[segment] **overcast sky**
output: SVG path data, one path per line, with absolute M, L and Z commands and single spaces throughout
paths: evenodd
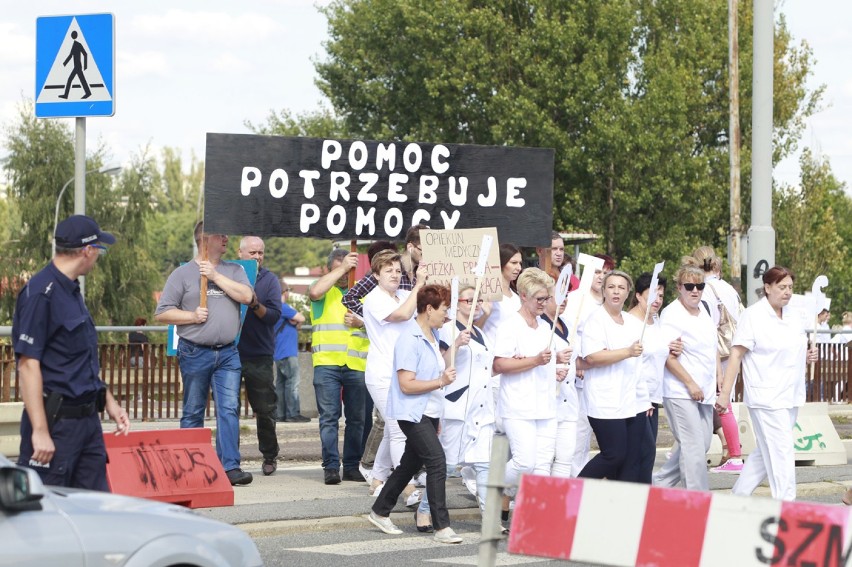
M 118 2 L 114 0 L 42 0 L 7 2 L 0 16 L 0 122 L 8 125 L 22 99 L 35 97 L 35 23 L 38 16 L 112 12 L 116 19 L 116 116 L 87 119 L 89 148 L 102 139 L 113 153 L 113 161 L 123 163 L 147 144 L 155 151 L 164 146 L 179 148 L 187 158 L 190 152 L 204 159 L 205 132 L 247 133 L 244 121 L 263 122 L 271 109 L 288 109 L 296 113 L 313 110 L 321 105 L 312 60 L 323 56 L 322 43 L 326 38 L 326 20 L 314 7 L 329 0 L 244 0 L 240 2 L 217 0 Z M 786 0 L 781 6 L 795 38 L 808 40 L 818 58 L 812 83 L 827 85 L 823 110 L 809 121 L 802 143 L 829 157 L 836 177 L 852 186 L 852 76 L 849 72 L 852 51 L 849 24 L 852 19 L 852 4 L 846 0 Z M 795 183 L 798 173 L 797 159 L 789 159 L 776 167 L 775 178 Z

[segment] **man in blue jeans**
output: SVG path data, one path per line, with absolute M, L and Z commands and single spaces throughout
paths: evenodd
M 340 302 L 347 288 L 349 271 L 356 267 L 359 255 L 335 248 L 329 256 L 327 266 L 329 271 L 310 286 L 312 337 L 312 359 L 314 367 L 314 385 L 319 416 L 325 485 L 340 484 L 340 457 L 338 449 L 338 425 L 341 414 L 341 397 L 345 416 L 343 463 L 343 480 L 366 481 L 358 469 L 361 452 L 364 421 L 366 389 L 364 378 L 366 352 L 369 344 L 361 322 Z
M 309 422 L 310 418 L 301 415 L 299 390 L 300 380 L 300 371 L 298 355 L 298 338 L 299 328 L 305 321 L 305 317 L 289 304 L 290 285 L 281 277 L 281 317 L 276 326 L 274 358 L 276 369 L 275 389 L 277 400 L 276 416 L 279 421 L 288 422 Z
M 241 364 L 235 340 L 240 328 L 240 304 L 252 303 L 253 291 L 244 269 L 238 264 L 221 260 L 226 250 L 228 238 L 224 234 L 203 234 L 203 223 L 198 222 L 193 233 L 200 252 L 193 260 L 179 267 L 170 274 L 155 312 L 155 318 L 160 323 L 176 325 L 179 338 L 178 349 L 179 365 L 184 389 L 181 428 L 203 427 L 206 405 L 212 386 L 216 417 L 216 452 L 232 485 L 244 485 L 252 482 L 252 475 L 240 469 L 239 434 L 239 400 L 241 376 Z M 207 277 L 207 308 L 200 306 L 200 276 Z M 207 259 L 203 254 L 202 238 L 206 241 Z

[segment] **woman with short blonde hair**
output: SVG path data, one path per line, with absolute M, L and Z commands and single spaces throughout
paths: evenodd
M 549 345 L 551 336 L 550 327 L 540 318 L 550 297 L 549 289 L 554 285 L 553 279 L 539 268 L 527 268 L 517 280 L 521 303 L 519 311 L 506 317 L 498 330 L 493 367 L 495 372 L 502 374 L 497 412 L 502 418 L 505 431 L 509 441 L 512 457 L 506 467 L 506 483 L 510 488 L 506 492 L 512 495 L 522 473 L 549 475 L 554 455 L 557 430 L 555 388 L 557 383 L 556 360 Z
M 713 411 L 716 400 L 717 379 L 721 377 L 716 338 L 716 328 L 710 315 L 702 304 L 701 296 L 705 286 L 703 269 L 698 266 L 695 258 L 685 257 L 675 275 L 678 297 L 663 310 L 661 317 L 664 332 L 682 338 L 683 350 L 679 357 L 670 353 L 666 361 L 663 379 L 663 403 L 677 446 L 669 459 L 653 478 L 654 485 L 673 487 L 683 484 L 685 488 L 695 490 L 709 490 L 705 455 L 710 445 L 713 428 Z

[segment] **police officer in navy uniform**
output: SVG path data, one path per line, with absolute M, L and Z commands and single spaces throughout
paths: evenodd
M 52 262 L 29 280 L 18 296 L 13 318 L 12 337 L 17 364 L 18 380 L 25 407 L 22 417 L 19 465 L 32 467 L 47 484 L 107 491 L 106 470 L 106 454 L 99 412 L 103 410 L 117 423 L 116 433 L 129 433 L 129 418 L 100 379 L 96 329 L 81 294 L 78 277 L 88 274 L 108 245 L 115 242 L 114 235 L 101 231 L 95 220 L 83 215 L 73 215 L 57 225 L 55 235 L 56 252 Z

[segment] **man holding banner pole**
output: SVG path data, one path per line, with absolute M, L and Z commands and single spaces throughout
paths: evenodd
M 193 260 L 175 269 L 167 280 L 155 313 L 156 320 L 161 323 L 177 325 L 178 341 L 178 358 L 183 384 L 183 414 L 180 428 L 202 428 L 208 398 L 212 387 L 216 413 L 216 451 L 231 484 L 242 485 L 252 483 L 252 475 L 240 469 L 239 434 L 239 397 L 241 373 L 241 364 L 235 341 L 240 329 L 240 304 L 252 303 L 253 292 L 245 270 L 238 264 L 222 260 L 229 239 L 224 234 L 205 234 L 203 222 L 198 222 L 194 230 L 194 236 L 199 249 L 206 243 L 208 259 L 203 259 L 200 252 Z M 209 280 L 206 295 L 208 302 L 207 308 L 200 306 L 201 276 Z
M 362 326 L 353 326 L 353 316 L 341 302 L 348 283 L 348 273 L 357 267 L 359 254 L 335 247 L 329 255 L 327 265 L 329 271 L 309 287 L 308 293 L 311 300 L 312 354 L 314 369 L 314 386 L 318 411 L 325 485 L 335 485 L 341 482 L 340 470 L 341 460 L 338 448 L 339 422 L 342 412 L 346 418 L 344 436 L 343 459 L 343 480 L 364 482 L 365 478 L 359 471 L 363 435 L 366 389 L 364 373 L 369 342 Z

